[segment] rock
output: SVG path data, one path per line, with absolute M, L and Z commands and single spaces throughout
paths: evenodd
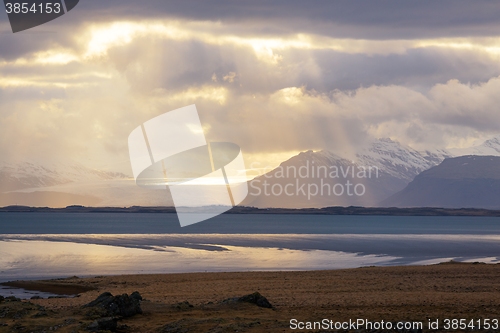
M 165 325 L 159 329 L 158 328 L 158 332 L 163 333 L 188 333 L 191 331 L 187 328 L 182 326 L 186 326 L 186 321 L 181 320 L 176 322 L 170 323 Z
M 93 307 L 99 305 L 101 305 L 107 301 L 111 298 L 113 298 L 113 295 L 109 292 L 105 292 L 100 295 L 93 301 L 83 306 L 86 307 Z
M 139 292 L 138 291 L 134 291 L 130 296 L 130 298 L 135 299 L 138 301 L 142 301 L 143 299 Z
M 174 305 L 175 308 L 181 310 L 187 310 L 194 307 L 195 306 L 191 305 L 188 301 L 182 301 L 184 302 L 180 302 Z
M 47 317 L 48 315 L 46 311 L 44 310 L 42 311 L 40 311 L 33 315 L 32 314 L 32 318 L 34 318 Z
M 40 299 L 44 299 L 40 296 L 36 295 L 34 296 L 33 296 L 29 299 L 35 300 Z
M 115 331 L 117 328 L 117 319 L 112 317 L 104 317 L 106 318 L 101 318 L 96 320 L 90 324 L 87 328 L 87 330 L 92 331 L 98 331 L 102 330 Z
M 70 325 L 75 323 L 78 321 L 74 318 L 68 318 L 64 320 L 64 325 Z
M 240 303 L 242 302 L 255 304 L 260 307 L 268 308 L 272 308 L 272 306 L 268 300 L 258 292 L 254 292 L 254 293 L 240 297 L 230 298 L 223 301 L 221 302 L 224 303 L 228 304 L 235 303 Z
M 4 300 L 4 297 L 2 296 L 0 296 L 0 302 L 1 304 Z
M 140 306 L 140 302 L 142 299 L 141 295 L 137 292 L 132 293 L 130 297 L 126 294 L 115 296 L 108 292 L 105 292 L 99 296 L 93 301 L 83 306 L 87 308 L 99 308 L 104 310 L 107 316 L 115 316 L 130 317 L 136 314 L 141 314 L 142 310 Z
M 5 300 L 6 301 L 15 302 L 19 302 L 22 300 L 14 296 L 8 296 L 10 297 L 5 297 L 4 301 Z
M 254 292 L 254 293 L 238 298 L 239 303 L 240 302 L 244 302 L 256 304 L 257 306 L 267 308 L 272 308 L 272 306 L 268 300 L 258 292 Z

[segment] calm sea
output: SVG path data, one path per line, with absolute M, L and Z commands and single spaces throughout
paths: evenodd
M 220 271 L 334 269 L 376 265 L 430 264 L 449 260 L 495 262 L 500 259 L 500 217 L 424 217 L 251 214 L 226 214 L 191 226 L 180 228 L 175 214 L 146 213 L 1 213 L 0 215 L 0 281 L 20 279 L 118 274 Z
M 0 212 L 0 234 L 166 234 L 170 233 L 181 234 L 198 234 L 211 233 L 234 234 L 438 234 L 471 235 L 500 235 L 500 217 L 473 217 L 433 216 L 429 217 L 409 216 L 305 215 L 279 214 L 225 214 L 203 222 L 182 228 L 179 225 L 176 214 L 145 213 L 11 213 Z

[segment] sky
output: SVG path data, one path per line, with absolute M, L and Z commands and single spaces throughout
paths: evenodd
M 127 144 L 129 133 L 142 123 L 165 112 L 196 103 L 207 140 L 233 142 L 241 147 L 247 163 L 275 164 L 303 150 L 353 150 L 375 138 L 390 138 L 417 149 L 465 147 L 498 134 L 500 123 L 500 3 L 492 1 L 272 1 L 247 1 L 81 0 L 77 7 L 60 18 L 30 30 L 12 34 L 5 11 L 0 10 L 0 154 L 2 161 L 42 159 L 76 161 L 97 168 L 122 171 L 131 175 Z

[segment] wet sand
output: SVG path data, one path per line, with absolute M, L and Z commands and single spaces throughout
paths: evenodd
M 290 332 L 290 319 L 295 318 L 301 321 L 319 321 L 326 318 L 336 321 L 363 318 L 375 321 L 421 321 L 427 323 L 428 319 L 462 318 L 467 319 L 500 319 L 500 264 L 488 264 L 444 263 L 428 266 L 373 267 L 327 271 L 206 273 L 107 276 L 80 279 L 76 277 L 57 280 L 30 282 L 15 282 L 18 287 L 40 288 L 55 293 L 71 290 L 79 292 L 78 297 L 72 298 L 29 300 L 15 305 L 27 313 L 20 318 L 0 317 L 0 332 L 14 331 L 15 325 L 21 325 L 28 331 L 36 327 L 40 330 L 57 326 L 59 332 L 84 332 L 91 321 L 81 307 L 107 291 L 115 295 L 138 291 L 144 299 L 141 304 L 144 313 L 118 320 L 119 332 Z M 261 308 L 254 304 L 221 302 L 224 300 L 249 294 L 257 291 L 273 304 L 273 309 Z M 37 306 L 43 306 L 46 315 L 36 318 L 32 316 L 41 311 Z M 11 306 L 17 302 L 3 303 L 0 307 Z M 193 307 L 183 306 L 185 300 Z M 34 308 L 27 310 L 21 306 Z M 326 330 L 311 330 L 321 332 Z

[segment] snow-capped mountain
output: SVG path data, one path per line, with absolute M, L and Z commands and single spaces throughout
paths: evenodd
M 91 182 L 127 178 L 128 176 L 122 173 L 105 171 L 89 168 L 79 164 L 55 163 L 23 162 L 25 163 L 4 163 L 0 164 L 0 192 L 4 192 L 35 188 L 48 187 L 65 184 L 79 182 Z
M 479 145 L 474 146 L 466 148 L 456 148 L 448 149 L 450 153 L 454 156 L 479 155 L 477 156 L 500 156 L 500 138 L 495 137 L 495 138 L 490 139 Z
M 275 169 L 250 181 L 249 186 L 249 194 L 242 205 L 265 208 L 269 207 L 296 208 L 335 206 L 373 206 L 381 200 L 404 188 L 408 182 L 404 179 L 396 177 L 387 172 L 388 168 L 388 163 L 386 158 L 377 159 L 372 151 L 370 163 L 364 163 L 359 160 L 352 160 L 339 156 L 332 152 L 323 150 L 316 152 L 310 150 L 299 154 L 282 163 Z M 361 195 L 353 194 L 355 189 Z
M 120 172 L 105 171 L 88 167 L 78 163 L 72 163 L 57 161 L 26 161 L 28 162 L 0 163 L 0 206 L 19 205 L 42 207 L 65 207 L 71 205 L 98 206 L 131 206 L 135 205 L 148 206 L 161 206 L 172 205 L 170 194 L 167 190 L 151 190 L 138 187 L 135 183 L 133 177 Z
M 500 138 L 493 138 L 479 145 L 468 148 L 418 151 L 390 139 L 377 139 L 347 156 L 337 152 L 324 150 L 303 152 L 285 161 L 277 168 L 249 182 L 249 195 L 242 205 L 262 207 L 320 207 L 338 205 L 347 206 L 352 205 L 375 206 L 385 199 L 404 189 L 418 174 L 439 164 L 446 158 L 467 155 L 489 155 L 500 156 Z M 0 206 L 15 204 L 38 206 L 50 206 L 59 207 L 71 204 L 78 204 L 104 206 L 124 206 L 141 205 L 145 206 L 164 205 L 172 205 L 172 200 L 168 191 L 153 191 L 136 186 L 132 177 L 123 173 L 98 170 L 74 163 L 52 161 L 47 163 L 30 161 L 21 163 L 0 163 Z M 335 195 L 322 193 L 311 196 L 301 191 L 300 186 L 309 186 L 313 189 L 328 189 L 340 183 L 345 185 L 347 181 L 364 189 L 363 196 L 349 195 L 347 187 L 341 195 L 339 186 Z M 275 194 L 289 184 L 295 184 L 287 188 L 297 190 L 293 195 L 281 194 L 263 195 L 266 185 L 270 189 L 275 186 Z M 309 174 L 305 177 L 284 171 L 298 170 L 302 167 L 312 171 L 328 172 L 325 174 Z M 375 172 L 367 177 L 359 177 L 361 170 L 371 170 Z
M 250 182 L 250 194 L 244 204 L 260 207 L 319 207 L 339 205 L 376 206 L 382 201 L 405 188 L 417 175 L 426 170 L 441 163 L 444 159 L 463 154 L 468 154 L 472 151 L 477 155 L 500 155 L 500 140 L 494 139 L 486 141 L 483 145 L 462 150 L 458 149 L 450 151 L 444 149 L 434 150 L 418 151 L 390 139 L 385 138 L 375 140 L 368 145 L 360 149 L 350 158 L 344 157 L 334 152 L 325 150 L 315 152 L 311 151 L 301 153 L 284 162 L 276 169 Z M 289 195 L 277 192 L 265 194 L 265 188 L 272 189 L 273 185 L 277 190 L 295 182 L 295 187 L 305 184 L 315 190 L 316 188 L 337 186 L 338 194 L 326 194 L 312 195 L 302 192 Z M 283 177 L 282 169 L 313 168 L 323 167 L 329 170 L 350 170 L 333 179 L 330 175 L 319 177 L 300 178 L 298 184 L 295 176 L 287 174 Z M 363 195 L 348 194 L 345 185 L 347 181 L 364 189 Z M 369 177 L 357 177 L 357 171 L 369 169 L 377 170 L 377 174 Z M 342 187 L 345 191 L 340 194 Z
M 364 148 L 356 154 L 357 159 L 355 162 L 360 165 L 369 166 L 376 166 L 382 171 L 396 178 L 410 181 L 418 174 L 423 171 L 428 169 L 433 166 L 438 164 L 445 158 L 453 156 L 445 150 L 426 151 L 420 152 L 409 147 L 387 138 L 374 140 L 368 147 Z
M 399 179 L 403 179 L 410 181 L 421 172 L 441 163 L 445 158 L 449 158 L 468 155 L 491 156 L 500 156 L 500 138 L 492 138 L 479 145 L 466 148 L 438 149 L 419 151 L 412 148 L 401 144 L 388 138 L 383 138 L 372 141 L 368 146 L 361 148 L 353 162 L 359 165 L 370 166 L 376 166 L 382 171 Z M 318 154 L 322 154 L 328 156 L 336 156 L 334 153 L 326 151 L 319 151 Z

